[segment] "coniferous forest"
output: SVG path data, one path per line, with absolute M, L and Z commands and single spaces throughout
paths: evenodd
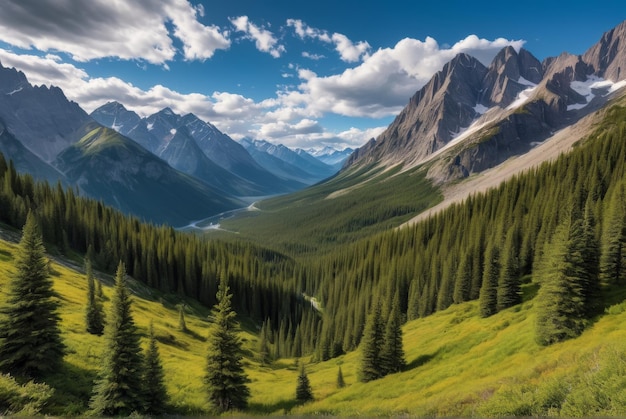
M 248 411 L 250 392 L 235 315 L 258 333 L 258 354 L 266 364 L 285 358 L 305 358 L 313 362 L 326 361 L 359 350 L 359 382 L 373 382 L 409 368 L 402 342 L 402 325 L 476 299 L 479 317 L 486 318 L 533 299 L 535 341 L 543 347 L 580 336 L 611 305 L 626 286 L 626 108 L 616 105 L 607 110 L 602 125 L 569 153 L 518 176 L 483 194 L 477 194 L 417 224 L 381 233 L 337 247 L 320 258 L 301 258 L 242 241 L 217 240 L 140 222 L 62 186 L 34 182 L 30 176 L 18 174 L 12 163 L 0 158 L 0 222 L 23 231 L 11 279 L 3 282 L 3 303 L 0 313 L 0 370 L 33 396 L 29 413 L 47 412 L 36 397 L 46 400 L 45 377 L 63 361 L 64 346 L 44 248 L 69 257 L 87 258 L 89 269 L 116 275 L 110 311 L 102 312 L 95 282 L 84 297 L 89 325 L 83 332 L 101 336 L 107 351 L 90 397 L 79 412 L 101 415 L 176 412 L 176 407 L 156 403 L 165 401 L 158 350 L 152 338 L 144 356 L 140 336 L 133 320 L 127 275 L 161 293 L 192 299 L 213 308 L 211 332 L 203 332 L 209 346 L 205 374 L 207 412 Z M 310 385 L 306 368 L 300 365 L 296 399 L 304 404 L 319 394 Z M 333 378 L 341 389 L 346 384 L 339 366 L 339 378 Z M 184 310 L 180 310 L 180 328 L 186 328 Z M 24 305 L 37 308 L 26 315 Z M 228 381 L 231 392 L 219 387 Z M 228 365 L 226 376 L 217 376 Z M 311 304 L 311 295 L 319 304 Z

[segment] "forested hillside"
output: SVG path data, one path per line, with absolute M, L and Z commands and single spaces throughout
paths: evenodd
M 312 361 L 328 360 L 357 349 L 367 327 L 366 321 L 374 306 L 384 319 L 398 306 L 401 319 L 410 321 L 443 311 L 453 305 L 478 300 L 462 321 L 490 317 L 526 301 L 533 304 L 523 306 L 534 322 L 524 324 L 524 333 L 532 333 L 532 341 L 544 346 L 579 336 L 595 322 L 600 322 L 606 307 L 620 303 L 626 279 L 626 105 L 623 100 L 604 110 L 602 123 L 570 153 L 523 174 L 484 194 L 476 195 L 414 226 L 397 229 L 336 247 L 320 258 L 292 258 L 287 255 L 242 242 L 223 242 L 176 231 L 169 227 L 143 224 L 91 200 L 78 197 L 74 191 L 33 182 L 29 176 L 18 175 L 13 165 L 0 158 L 0 221 L 16 228 L 23 226 L 30 211 L 40 224 L 44 239 L 52 252 L 91 259 L 99 269 L 112 273 L 121 260 L 131 277 L 164 294 L 196 299 L 207 306 L 215 305 L 220 279 L 227 279 L 233 294 L 233 307 L 259 331 L 260 362 L 270 364 L 277 358 L 305 356 Z M 427 363 L 419 358 L 407 359 L 409 370 Z M 415 355 L 415 346 L 408 346 L 407 353 Z M 487 365 L 481 374 L 491 375 Z M 511 346 L 512 353 L 524 349 Z
M 622 101 L 606 110 L 603 121 L 591 135 L 570 153 L 521 175 L 484 194 L 477 195 L 411 227 L 398 229 L 334 250 L 332 254 L 304 266 L 299 274 L 306 292 L 316 294 L 324 307 L 324 328 L 318 348 L 323 359 L 356 348 L 361 337 L 367 313 L 376 299 L 388 302 L 399 292 L 402 311 L 409 320 L 430 315 L 455 303 L 479 299 L 486 309 L 481 314 L 487 316 L 520 302 L 520 284 L 530 281 L 544 290 L 557 280 L 566 290 L 552 291 L 553 296 L 538 296 L 547 299 L 546 306 L 554 305 L 556 298 L 571 299 L 579 305 L 572 309 L 577 317 L 574 335 L 579 333 L 588 318 L 602 309 L 613 288 L 624 286 L 626 228 L 626 180 L 624 168 L 626 161 L 626 108 Z M 334 348 L 329 355 L 326 348 Z

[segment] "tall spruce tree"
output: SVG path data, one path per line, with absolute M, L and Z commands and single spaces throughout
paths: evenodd
M 143 370 L 143 377 L 145 408 L 145 413 L 152 415 L 160 415 L 165 414 L 168 397 L 165 385 L 165 376 L 159 353 L 153 326 L 151 321 L 149 331 L 150 339 L 149 344 L 144 357 L 145 363 Z
M 618 184 L 613 192 L 606 211 L 605 225 L 602 236 L 600 263 L 600 269 L 601 277 L 605 283 L 609 284 L 622 283 L 626 283 L 626 181 Z
M 63 359 L 65 347 L 62 341 L 59 326 L 60 318 L 57 312 L 58 303 L 53 290 L 53 284 L 49 276 L 48 261 L 45 255 L 45 250 L 35 217 L 32 213 L 28 213 L 15 259 L 15 272 L 8 286 L 6 301 L 0 310 L 0 371 L 21 377 L 39 378 L 58 368 Z
M 380 354 L 380 363 L 383 376 L 391 373 L 396 373 L 402 371 L 406 365 L 404 354 L 403 345 L 402 322 L 401 317 L 399 293 L 396 291 L 389 314 L 387 318 L 387 323 L 385 329 L 384 340 Z
M 551 240 L 546 246 L 541 267 L 537 274 L 540 283 L 540 287 L 536 300 L 537 317 L 536 322 L 536 337 L 538 344 L 547 345 L 577 336 L 581 333 L 585 326 L 586 304 L 584 283 L 585 271 L 583 254 L 584 248 L 581 220 L 577 220 L 559 225 Z
M 497 312 L 497 290 L 500 271 L 499 248 L 495 245 L 490 245 L 486 251 L 482 285 L 480 290 L 479 301 L 480 313 L 482 317 L 489 317 Z
M 140 336 L 131 314 L 131 297 L 127 287 L 126 273 L 124 264 L 120 262 L 117 269 L 111 307 L 105 332 L 106 341 L 103 350 L 103 358 L 99 378 L 95 384 L 90 404 L 91 411 L 96 415 L 115 416 L 127 415 L 144 412 L 145 406 L 142 373 L 144 365 L 140 343 Z
M 85 262 L 87 284 L 88 286 L 86 312 L 85 311 L 86 328 L 87 332 L 98 336 L 102 335 L 105 327 L 104 314 L 102 304 L 96 296 L 96 286 L 91 261 L 87 258 Z
M 337 384 L 336 382 L 337 388 L 341 388 L 345 387 L 346 384 L 344 379 L 342 371 L 341 366 L 338 367 L 337 380 Z
M 250 393 L 247 383 L 249 381 L 244 371 L 242 361 L 242 343 L 237 335 L 238 325 L 235 319 L 236 315 L 231 306 L 232 295 L 229 291 L 226 275 L 222 274 L 217 294 L 217 303 L 212 310 L 213 323 L 208 338 L 209 347 L 206 366 L 206 372 L 204 380 L 206 387 L 208 401 L 211 408 L 219 413 L 234 409 L 243 410 L 247 407 L 247 403 Z
M 376 303 L 366 322 L 364 333 L 361 342 L 361 356 L 359 372 L 359 380 L 362 382 L 368 382 L 380 378 L 384 375 L 380 356 L 384 343 L 384 339 L 385 329 L 383 324 L 380 303 Z
M 304 363 L 301 363 L 300 371 L 298 376 L 296 390 L 296 401 L 300 403 L 304 403 L 310 401 L 314 399 L 312 391 L 308 377 L 305 368 Z
M 469 300 L 471 286 L 472 276 L 471 256 L 468 252 L 464 252 L 461 257 L 458 269 L 457 269 L 453 295 L 453 302 L 459 304 Z
M 591 317 L 602 310 L 601 299 L 601 293 L 599 273 L 600 245 L 596 235 L 596 221 L 593 208 L 594 203 L 590 195 L 586 202 L 583 218 L 582 235 L 581 239 L 583 248 L 582 253 L 585 277 L 583 278 L 584 296 L 586 303 L 586 307 L 587 317 Z
M 259 336 L 258 347 L 258 352 L 259 360 L 263 365 L 267 365 L 271 363 L 270 349 L 268 344 L 267 331 L 266 323 L 264 322 L 261 328 Z
M 181 303 L 179 306 L 179 317 L 178 330 L 183 332 L 187 332 L 188 331 L 185 319 L 184 310 L 184 304 Z
M 518 250 L 516 244 L 518 240 L 517 236 L 517 232 L 515 228 L 511 228 L 507 236 L 504 246 L 501 266 L 501 270 L 498 281 L 497 292 L 497 310 L 500 311 L 518 304 L 522 302 L 521 293 L 521 289 Z

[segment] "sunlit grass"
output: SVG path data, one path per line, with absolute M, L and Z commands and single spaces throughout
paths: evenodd
M 263 415 L 304 415 L 317 414 L 383 416 L 491 416 L 563 414 L 590 414 L 585 407 L 593 404 L 588 398 L 614 397 L 610 408 L 597 409 L 603 415 L 626 415 L 625 378 L 621 382 L 613 370 L 626 367 L 626 306 L 618 295 L 614 305 L 579 338 L 547 347 L 537 346 L 534 336 L 535 316 L 532 299 L 487 319 L 479 318 L 477 302 L 457 305 L 428 317 L 410 322 L 404 327 L 404 344 L 408 366 L 406 370 L 366 384 L 357 382 L 359 352 L 353 352 L 327 362 L 311 363 L 309 358 L 279 360 L 268 366 L 262 365 L 255 359 L 256 337 L 255 325 L 246 320 L 241 335 L 246 353 L 245 360 L 251 394 L 249 413 Z M 202 381 L 204 371 L 209 309 L 193 301 L 160 294 L 131 281 L 132 288 L 136 294 L 133 299 L 133 316 L 147 344 L 148 324 L 153 320 L 166 377 L 172 410 L 179 414 L 196 415 L 207 413 Z M 84 320 L 86 281 L 82 272 L 54 263 L 52 269 L 55 289 L 61 302 L 62 334 L 68 349 L 64 370 L 47 381 L 56 390 L 48 412 L 59 415 L 85 413 L 92 386 L 102 359 L 103 338 L 85 333 Z M 315 398 L 313 402 L 302 405 L 295 404 L 295 391 L 299 362 L 305 363 Z M 6 279 L 13 273 L 12 258 L 17 246 L 0 241 L 0 299 L 4 299 Z M 104 282 L 105 312 L 109 310 L 112 277 L 96 274 Z M 185 302 L 187 333 L 178 330 L 178 303 Z M 339 364 L 347 386 L 339 390 L 336 384 Z

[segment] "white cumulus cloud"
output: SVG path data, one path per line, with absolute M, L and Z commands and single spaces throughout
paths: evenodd
M 309 26 L 301 20 L 297 19 L 287 19 L 287 27 L 293 27 L 296 34 L 300 39 L 312 38 L 326 43 L 330 43 L 334 44 L 336 50 L 339 54 L 341 59 L 346 62 L 357 62 L 366 57 L 371 47 L 366 41 L 360 41 L 355 44 L 345 35 L 340 33 L 333 33 L 331 36 L 327 31 L 315 28 Z
M 271 55 L 275 58 L 280 57 L 286 50 L 284 46 L 278 43 L 278 40 L 271 31 L 256 25 L 250 22 L 247 16 L 240 16 L 238 17 L 229 19 L 237 31 L 245 33 L 248 38 L 255 41 L 256 48 L 260 51 L 269 53 Z
M 188 60 L 203 60 L 212 57 L 216 50 L 230 48 L 228 33 L 215 26 L 205 26 L 197 20 L 197 15 L 203 13 L 203 8 L 194 7 L 186 0 L 146 0 L 136 1 L 114 0 L 65 1 L 49 0 L 5 0 L 0 15 L 0 40 L 23 49 L 35 48 L 41 51 L 57 51 L 69 53 L 77 62 L 107 57 L 114 57 L 127 60 L 136 59 L 156 64 L 163 64 L 174 59 L 177 52 L 166 26 L 169 21 L 173 27 L 173 35 L 182 42 L 184 58 Z

